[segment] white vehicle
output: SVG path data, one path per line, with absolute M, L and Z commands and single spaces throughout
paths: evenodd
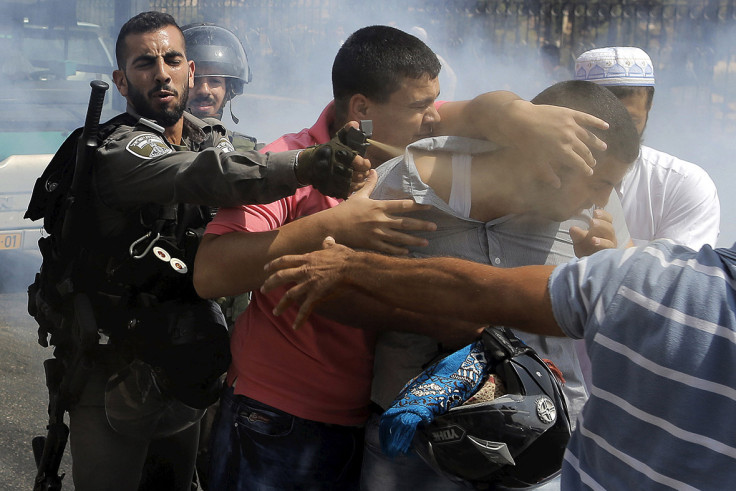
M 99 79 L 112 84 L 113 60 L 100 35 L 99 26 L 83 23 L 73 25 L 41 26 L 24 19 L 23 23 L 0 23 L 0 158 L 0 266 L 27 254 L 37 255 L 40 264 L 37 242 L 41 235 L 42 223 L 23 219 L 36 180 L 42 173 L 54 153 L 72 130 L 83 125 L 90 93 L 90 80 Z M 109 96 L 104 111 L 110 112 L 111 105 Z

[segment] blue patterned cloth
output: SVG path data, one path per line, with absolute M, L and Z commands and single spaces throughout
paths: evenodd
M 487 363 L 482 342 L 478 341 L 449 355 L 430 367 L 406 384 L 391 406 L 382 416 L 380 421 L 379 434 L 382 449 L 385 454 L 391 457 L 408 452 L 419 423 L 428 424 L 437 416 L 443 414 L 466 401 L 479 389 L 485 379 Z

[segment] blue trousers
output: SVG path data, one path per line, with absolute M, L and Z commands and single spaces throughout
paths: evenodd
M 461 491 L 469 488 L 441 475 L 431 467 L 412 449 L 407 455 L 400 455 L 393 459 L 384 454 L 380 448 L 379 435 L 379 415 L 374 414 L 367 423 L 361 486 L 361 491 L 400 491 L 404 490 L 439 491 Z
M 221 397 L 219 409 L 213 425 L 210 443 L 211 460 L 210 465 L 209 489 L 221 491 L 250 490 L 256 491 L 319 490 L 336 490 L 345 491 L 358 489 L 363 447 L 364 428 L 328 424 L 302 419 L 242 395 L 233 395 L 233 388 L 226 388 Z

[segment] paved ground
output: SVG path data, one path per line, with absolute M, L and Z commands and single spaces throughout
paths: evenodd
M 32 491 L 36 471 L 31 446 L 32 437 L 46 433 L 48 399 L 45 385 L 42 362 L 52 355 L 51 348 L 45 349 L 38 345 L 35 321 L 27 314 L 25 289 L 32 277 L 33 267 L 37 267 L 34 260 L 11 258 L 0 256 L 0 489 L 11 491 Z M 71 480 L 71 461 L 68 453 L 62 461 L 60 472 L 65 472 L 69 475 L 63 480 L 63 491 L 74 490 Z

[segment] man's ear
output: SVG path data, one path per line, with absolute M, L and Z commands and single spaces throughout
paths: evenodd
M 119 69 L 115 69 L 112 74 L 113 80 L 118 90 L 123 97 L 127 97 L 128 90 L 127 85 L 127 80 L 124 71 Z
M 362 94 L 354 94 L 350 99 L 348 106 L 348 114 L 347 121 L 358 121 L 370 118 L 367 117 L 368 109 L 371 104 L 370 100 Z
M 195 66 L 195 62 L 192 60 L 188 60 L 189 68 L 189 88 L 192 89 L 194 88 L 194 80 Z

